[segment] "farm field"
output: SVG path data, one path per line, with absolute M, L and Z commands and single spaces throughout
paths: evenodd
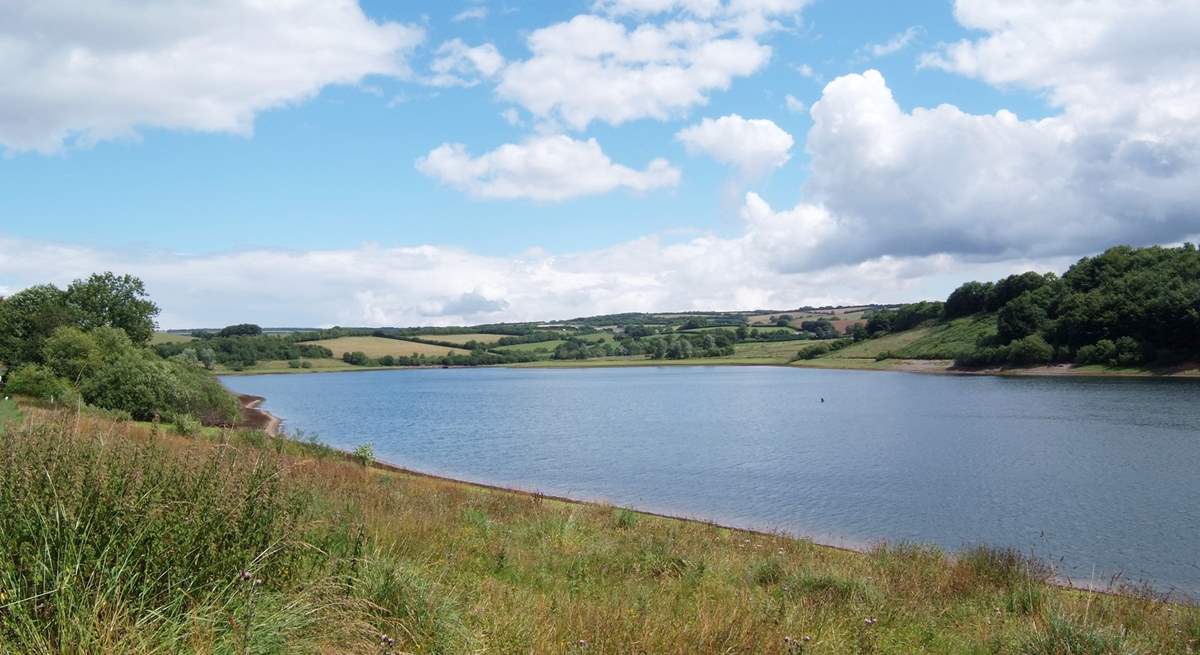
M 194 340 L 193 336 L 166 332 L 155 332 L 151 338 L 151 345 L 156 345 L 170 343 L 186 343 Z
M 476 333 L 468 334 L 423 334 L 415 335 L 415 338 L 431 341 L 437 341 L 461 345 L 465 345 L 469 342 L 474 341 L 486 346 L 495 343 L 506 335 Z
M 566 340 L 552 340 L 532 343 L 513 344 L 506 346 L 501 346 L 491 349 L 498 352 L 552 352 Z
M 305 343 L 324 346 L 332 351 L 335 358 L 340 358 L 345 352 L 362 352 L 373 359 L 388 355 L 401 356 L 423 355 L 430 356 L 443 356 L 448 353 L 459 354 L 470 354 L 469 350 L 371 336 L 362 337 L 343 337 L 306 342 Z

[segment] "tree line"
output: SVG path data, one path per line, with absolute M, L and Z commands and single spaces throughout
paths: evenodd
M 49 284 L 34 286 L 0 300 L 0 361 L 6 369 L 4 391 L 67 404 L 85 403 L 141 420 L 162 419 L 184 423 L 231 424 L 239 418 L 239 404 L 199 362 L 183 357 L 163 358 L 149 346 L 159 309 L 147 296 L 143 282 L 135 277 L 108 272 L 75 281 L 64 290 Z
M 1061 275 L 1026 272 L 991 282 L 969 281 L 953 291 L 942 306 L 943 319 L 995 314 L 996 334 L 981 340 L 974 351 L 958 360 L 960 366 L 1027 365 L 1061 362 L 1115 366 L 1164 365 L 1200 357 L 1200 253 L 1192 243 L 1176 247 L 1145 247 L 1115 246 L 1096 256 L 1082 258 Z

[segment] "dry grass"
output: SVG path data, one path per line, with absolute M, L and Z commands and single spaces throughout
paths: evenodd
M 307 499 L 296 515 L 310 517 L 308 539 L 320 541 L 349 524 L 363 526 L 361 546 L 352 566 L 330 581 L 327 567 L 313 567 L 311 586 L 300 577 L 274 591 L 290 590 L 299 605 L 318 597 L 323 604 L 306 606 L 329 634 L 298 625 L 291 640 L 272 649 L 265 639 L 250 652 L 388 652 L 379 647 L 379 631 L 396 638 L 398 653 L 664 653 L 907 654 L 912 653 L 1125 655 L 1194 652 L 1200 635 L 1200 612 L 1146 595 L 1127 598 L 1057 588 L 1044 583 L 1044 570 L 1009 551 L 978 549 L 954 559 L 933 548 L 910 546 L 881 547 L 862 555 L 781 536 L 749 533 L 596 505 L 572 503 L 358 465 L 327 449 L 227 432 L 192 441 L 163 433 L 153 438 L 143 426 L 85 418 L 75 434 L 104 435 L 107 441 L 153 441 L 177 456 L 177 467 L 197 467 L 206 449 L 228 449 L 252 458 L 274 457 L 282 483 Z M 227 630 L 216 623 L 196 621 L 176 626 L 188 650 L 215 652 Z M 123 644 L 136 644 L 140 624 L 121 624 Z M 0 652 L 27 649 L 0 636 Z M 75 420 L 39 412 L 34 420 Z M 128 652 L 153 652 L 153 648 L 130 648 Z
M 425 355 L 430 356 L 443 356 L 448 353 L 461 354 L 470 354 L 468 350 L 379 337 L 367 336 L 369 337 L 344 337 L 307 342 L 302 342 L 325 346 L 333 352 L 335 358 L 340 358 L 345 352 L 362 352 L 373 359 L 388 355 L 399 356 Z

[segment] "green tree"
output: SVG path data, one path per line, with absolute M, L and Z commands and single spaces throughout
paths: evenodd
M 988 296 L 993 286 L 992 283 L 983 283 L 976 281 L 972 281 L 963 284 L 952 292 L 946 301 L 943 309 L 945 318 L 949 319 L 981 313 L 987 310 L 987 302 Z
M 42 351 L 47 366 L 59 376 L 76 383 L 89 371 L 103 365 L 100 350 L 94 337 L 73 326 L 59 327 L 45 342 Z
M 1038 333 L 1047 323 L 1047 315 L 1045 310 L 1034 298 L 1032 294 L 1027 292 L 1003 306 L 997 316 L 997 335 L 1001 342 L 1005 343 Z
M 1008 363 L 1015 365 L 1034 365 L 1052 362 L 1054 352 L 1052 346 L 1045 341 L 1040 335 L 1034 334 L 1013 341 L 1008 347 Z
M 67 380 L 59 376 L 50 368 L 39 364 L 24 364 L 11 372 L 5 385 L 5 393 L 28 396 L 43 399 L 52 399 L 62 403 L 71 402 L 76 396 L 74 389 Z
M 67 304 L 64 292 L 52 285 L 37 285 L 16 293 L 0 302 L 0 361 L 12 367 L 28 362 L 41 362 L 43 342 L 59 327 L 74 323 L 75 314 Z
M 75 311 L 78 326 L 87 331 L 102 327 L 122 328 L 135 344 L 149 343 L 155 328 L 155 318 L 160 311 L 156 304 L 148 299 L 144 284 L 140 279 L 129 275 L 115 275 L 111 271 L 100 274 L 94 274 L 85 280 L 76 280 L 66 289 L 65 303 Z

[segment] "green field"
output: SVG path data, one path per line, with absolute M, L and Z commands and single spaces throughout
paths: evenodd
M 112 421 L 99 415 L 30 408 L 30 427 L 10 430 L 0 442 L 0 460 L 8 464 L 0 493 L 0 514 L 10 519 L 0 534 L 1 651 L 19 653 L 486 653 L 626 654 L 767 653 L 786 655 L 901 654 L 1010 655 L 1187 655 L 1200 640 L 1200 610 L 1145 594 L 1128 597 L 1060 588 L 1050 583 L 1047 568 L 1014 551 L 977 546 L 955 556 L 934 547 L 911 544 L 879 545 L 862 554 L 781 535 L 742 531 L 607 506 L 487 488 L 361 463 L 318 443 L 286 441 L 243 430 L 211 430 L 183 438 L 167 426 Z
M 151 345 L 155 345 L 169 343 L 184 343 L 195 340 L 193 336 L 164 332 L 155 332 L 151 338 Z
M 553 352 L 557 347 L 565 342 L 565 340 L 551 340 L 541 342 L 516 344 L 496 347 L 491 349 L 499 352 Z
M 898 358 L 917 359 L 953 359 L 974 349 L 979 338 L 996 334 L 994 314 L 975 317 L 967 317 L 883 336 L 858 343 L 825 356 L 823 358 L 851 359 L 856 358 L 873 358 L 886 352 Z
M 401 356 L 424 355 L 434 357 L 440 357 L 449 354 L 470 354 L 468 350 L 372 336 L 343 337 L 306 342 L 305 343 L 324 346 L 332 351 L 335 358 L 340 358 L 345 352 L 362 352 L 373 359 L 388 355 Z
M 470 333 L 468 334 L 425 334 L 415 335 L 415 338 L 422 339 L 428 341 L 433 341 L 463 345 L 469 342 L 474 341 L 483 345 L 489 345 L 495 343 L 505 335 L 477 333 Z

